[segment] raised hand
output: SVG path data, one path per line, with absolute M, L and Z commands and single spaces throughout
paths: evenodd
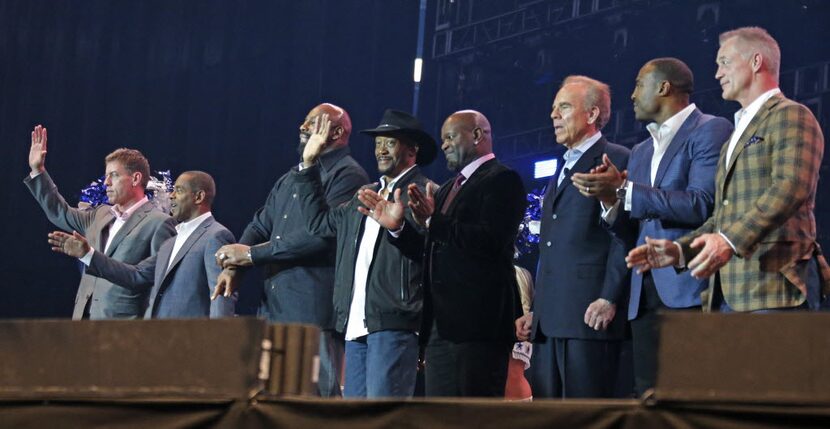
M 372 218 L 382 226 L 387 229 L 393 231 L 400 229 L 403 224 L 404 214 L 404 206 L 401 200 L 401 189 L 396 189 L 394 193 L 394 202 L 387 201 L 376 192 L 367 188 L 365 188 L 358 191 L 358 198 L 365 207 L 359 206 L 358 211 L 364 215 Z
M 326 148 L 328 141 L 329 130 L 331 125 L 329 114 L 325 113 L 322 116 L 316 116 L 313 120 L 311 130 L 311 135 L 305 146 L 303 153 L 303 163 L 305 167 L 309 167 L 313 165 Z
M 213 300 L 220 296 L 229 297 L 237 290 L 238 286 L 237 272 L 235 268 L 226 268 L 218 275 L 216 285 L 210 299 Z
M 38 174 L 46 170 L 44 166 L 47 152 L 47 129 L 41 125 L 37 125 L 31 133 L 31 144 L 28 162 L 33 174 Z
M 414 220 L 422 226 L 426 227 L 426 219 L 432 216 L 435 207 L 434 204 L 434 195 L 438 188 L 438 185 L 431 181 L 426 184 L 426 194 L 424 194 L 416 184 L 410 184 L 407 189 L 409 199 L 408 204 L 412 212 Z
M 80 258 L 84 256 L 90 251 L 90 247 L 85 237 L 76 231 L 70 234 L 60 231 L 55 231 L 48 234 L 48 241 L 53 251 L 77 258 Z

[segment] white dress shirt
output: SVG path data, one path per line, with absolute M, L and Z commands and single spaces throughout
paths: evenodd
M 188 221 L 177 224 L 175 228 L 177 232 L 174 244 L 167 266 L 167 270 L 168 272 L 177 254 L 187 240 L 198 227 L 208 218 L 213 214 L 209 211 Z
M 652 138 L 653 152 L 650 165 L 650 186 L 654 186 L 660 163 L 667 149 L 670 145 L 674 137 L 681 127 L 696 108 L 696 104 L 692 103 L 659 125 L 655 122 L 649 123 L 646 128 Z M 623 207 L 625 211 L 631 211 L 634 191 L 633 182 L 626 180 L 626 194 L 623 203 Z M 607 223 L 612 224 L 616 218 L 618 208 L 620 203 L 618 200 L 615 204 L 607 208 L 603 205 L 603 218 Z
M 366 216 L 363 232 L 361 236 L 355 263 L 352 298 L 346 328 L 345 337 L 346 341 L 352 341 L 369 334 L 365 319 L 366 289 L 370 270 L 381 226 L 371 216 Z M 385 196 L 392 192 L 397 181 L 412 169 L 414 164 L 387 183 L 385 175 L 380 178 L 381 186 L 378 193 Z
M 751 121 L 758 112 L 765 102 L 769 100 L 773 96 L 781 92 L 779 88 L 774 88 L 761 95 L 753 101 L 750 105 L 743 109 L 738 110 L 734 115 L 735 128 L 729 143 L 726 160 L 724 167 L 726 170 L 730 164 L 731 158 L 738 141 Z

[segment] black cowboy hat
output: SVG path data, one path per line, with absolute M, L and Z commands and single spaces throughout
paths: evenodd
M 416 161 L 417 165 L 427 165 L 435 159 L 437 152 L 437 145 L 434 139 L 424 130 L 422 125 L 418 119 L 408 113 L 392 109 L 388 109 L 384 112 L 379 126 L 375 128 L 360 131 L 361 133 L 373 136 L 388 136 L 396 138 L 401 138 L 418 146 Z

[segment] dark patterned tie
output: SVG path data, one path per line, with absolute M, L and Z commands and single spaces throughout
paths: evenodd
M 450 191 L 442 206 L 441 211 L 442 214 L 446 214 L 451 203 L 454 199 L 459 191 L 463 181 L 466 179 L 463 174 L 459 173 L 456 178 Z
M 558 180 L 558 184 L 557 189 L 563 186 L 563 184 L 567 184 L 570 183 L 571 170 L 568 168 L 564 168 Z

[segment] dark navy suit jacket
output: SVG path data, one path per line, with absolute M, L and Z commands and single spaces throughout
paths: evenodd
M 556 175 L 548 186 L 543 202 L 540 237 L 540 253 L 536 281 L 536 289 L 533 306 L 534 314 L 532 336 L 536 337 L 540 327 L 546 337 L 602 340 L 607 339 L 621 339 L 624 334 L 625 318 L 617 314 L 606 331 L 596 331 L 584 324 L 584 314 L 589 304 L 599 298 L 604 298 L 617 304 L 619 314 L 624 309 L 628 282 L 624 245 L 622 241 L 614 238 L 601 223 L 601 206 L 597 199 L 582 196 L 567 176 L 558 188 Z M 592 168 L 601 164 L 603 153 L 607 153 L 615 165 L 621 170 L 626 169 L 629 153 L 628 148 L 607 142 L 603 137 L 585 152 L 570 171 L 586 173 Z
M 628 167 L 628 179 L 633 183 L 631 212 L 623 211 L 622 201 L 611 231 L 626 242 L 626 248 L 630 249 L 645 242 L 645 237 L 675 240 L 700 226 L 712 213 L 714 197 L 714 177 L 721 147 L 729 138 L 733 128 L 730 122 L 723 118 L 703 114 L 696 108 L 679 128 L 661 159 L 653 187 L 650 180 L 652 156 L 654 152 L 653 141 L 651 137 L 633 147 Z M 679 273 L 671 267 L 651 271 L 659 295 L 663 303 L 670 308 L 684 308 L 700 305 L 700 292 L 708 286 L 708 280 L 695 280 L 688 271 Z M 628 318 L 633 319 L 637 317 L 643 279 L 642 275 L 632 272 Z

